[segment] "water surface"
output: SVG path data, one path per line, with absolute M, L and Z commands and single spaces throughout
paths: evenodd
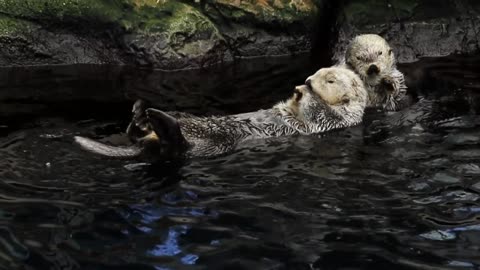
M 300 83 L 315 70 L 306 58 L 259 60 L 209 70 L 166 73 L 109 67 L 82 66 L 0 69 L 0 269 L 367 269 L 478 269 L 480 265 L 480 122 L 478 96 L 480 88 L 478 57 L 455 56 L 438 59 L 424 59 L 419 63 L 402 66 L 412 90 L 424 98 L 400 114 L 387 114 L 369 110 L 362 125 L 322 136 L 302 136 L 253 141 L 242 145 L 232 154 L 209 159 L 195 159 L 183 164 L 164 163 L 151 166 L 135 161 L 105 159 L 83 151 L 72 143 L 72 136 L 81 134 L 116 143 L 122 143 L 122 133 L 129 119 L 131 102 L 140 96 L 167 110 L 180 110 L 203 115 L 236 113 L 268 107 L 289 95 L 294 85 Z

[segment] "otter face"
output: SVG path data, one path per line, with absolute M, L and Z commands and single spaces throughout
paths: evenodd
M 360 35 L 354 38 L 347 48 L 345 59 L 347 65 L 351 67 L 368 85 L 374 86 L 380 84 L 381 80 L 385 74 L 389 74 L 395 66 L 395 58 L 391 48 L 385 39 L 384 39 L 378 35 L 372 34 L 368 34 L 364 35 Z
M 330 68 L 323 68 L 319 70 L 314 74 L 306 79 L 305 85 L 310 89 L 329 105 L 335 106 L 347 104 L 351 102 L 366 102 L 366 95 L 363 83 L 355 73 L 348 69 L 336 67 L 332 67 Z
M 321 69 L 311 76 L 307 78 L 305 85 L 299 86 L 295 89 L 295 93 L 294 100 L 297 104 L 297 115 L 307 121 L 312 121 L 318 117 L 323 111 L 326 104 L 335 109 L 342 110 L 349 110 L 347 109 L 360 110 L 362 114 L 367 102 L 367 93 L 363 83 L 359 77 L 352 71 L 344 68 L 334 67 Z

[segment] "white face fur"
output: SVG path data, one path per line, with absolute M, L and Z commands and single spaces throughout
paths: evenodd
M 328 104 L 331 105 L 342 105 L 351 102 L 361 102 L 366 101 L 366 96 L 362 81 L 360 79 L 355 73 L 347 69 L 335 67 L 323 68 L 319 70 L 314 74 L 307 78 L 305 84 L 308 86 Z
M 345 58 L 346 64 L 352 68 L 364 81 L 366 83 L 373 86 L 379 84 L 381 79 L 387 74 L 390 74 L 395 66 L 395 58 L 391 48 L 386 41 L 386 40 L 379 36 L 374 34 L 366 34 L 355 37 L 349 45 L 347 49 Z
M 326 68 L 321 69 L 311 76 L 307 78 L 305 85 L 299 86 L 295 89 L 294 97 L 290 101 L 290 106 L 298 117 L 308 121 L 316 119 L 318 114 L 322 114 L 324 107 L 321 103 L 325 103 L 332 108 L 348 113 L 348 111 L 362 113 L 367 101 L 367 93 L 361 80 L 355 73 L 348 69 L 336 67 Z

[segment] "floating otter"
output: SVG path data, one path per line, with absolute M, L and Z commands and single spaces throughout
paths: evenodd
M 396 60 L 393 52 L 387 41 L 378 35 L 372 34 L 358 35 L 351 41 L 346 50 L 345 57 L 338 65 L 349 68 L 358 74 L 365 84 L 369 96 L 367 107 L 382 107 L 387 110 L 392 111 L 399 110 L 407 91 L 404 76 L 396 67 Z
M 127 147 L 116 147 L 107 145 L 82 137 L 75 137 L 75 141 L 88 151 L 107 156 L 131 158 L 141 156 L 164 158 L 180 155 L 184 157 L 213 156 L 231 151 L 239 143 L 247 140 L 301 134 L 309 134 L 325 132 L 330 130 L 348 127 L 361 122 L 368 98 L 366 89 L 360 78 L 353 72 L 344 68 L 334 67 L 321 69 L 309 78 L 305 85 L 297 86 L 292 97 L 285 101 L 279 103 L 270 109 L 240 114 L 224 116 L 200 117 L 184 113 L 174 112 L 165 112 L 151 108 L 144 108 L 145 104 L 141 102 L 136 103 L 133 110 L 134 114 L 132 122 L 127 130 L 128 134 L 134 137 L 135 144 Z

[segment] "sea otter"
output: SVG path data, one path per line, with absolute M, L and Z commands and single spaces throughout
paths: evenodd
M 405 98 L 407 90 L 405 83 L 404 75 L 396 68 L 396 60 L 393 52 L 387 41 L 380 36 L 375 34 L 365 34 L 357 36 L 351 41 L 346 50 L 345 56 L 337 65 L 341 67 L 349 68 L 358 74 L 365 84 L 369 96 L 367 107 L 382 107 L 386 110 L 391 111 L 395 111 L 399 109 L 407 102 Z
M 224 116 L 200 117 L 189 114 L 176 112 L 165 112 L 151 108 L 144 108 L 142 102 L 137 102 L 133 108 L 134 116 L 132 122 L 127 130 L 128 134 L 133 135 L 135 144 L 127 147 L 116 147 L 103 144 L 84 137 L 75 137 L 75 141 L 87 150 L 99 154 L 112 157 L 125 157 L 130 158 L 140 156 L 167 158 L 173 156 L 193 157 L 218 155 L 229 152 L 242 142 L 248 140 L 299 134 L 308 134 L 319 133 L 355 125 L 361 122 L 368 97 L 365 87 L 359 76 L 350 70 L 338 67 L 320 69 L 303 85 L 296 87 L 292 97 L 285 101 L 281 102 L 269 109 L 240 114 Z M 138 134 L 143 134 L 137 139 Z

